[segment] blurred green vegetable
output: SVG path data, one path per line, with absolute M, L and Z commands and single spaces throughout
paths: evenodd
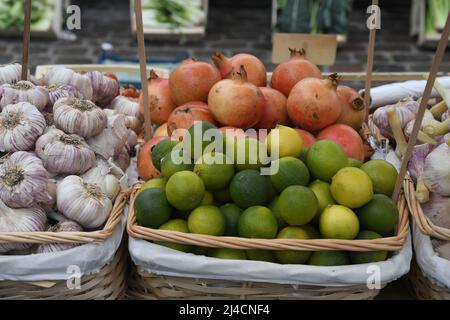
M 22 29 L 24 22 L 24 5 L 25 1 L 17 0 L 0 0 L 0 29 Z M 44 28 L 50 26 L 51 22 L 51 14 L 53 6 L 53 0 L 32 0 L 31 21 L 31 30 Z
M 143 11 L 144 24 L 154 27 L 168 27 L 174 29 L 182 27 L 197 26 L 204 24 L 205 17 L 201 7 L 201 2 L 197 0 L 147 0 L 142 3 Z
M 427 8 L 425 28 L 426 33 L 430 33 L 439 32 L 444 29 L 448 14 L 450 11 L 450 0 L 427 0 Z

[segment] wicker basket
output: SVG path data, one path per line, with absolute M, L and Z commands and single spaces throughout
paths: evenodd
M 405 192 L 407 196 L 407 200 L 408 206 L 412 216 L 414 217 L 416 224 L 422 233 L 441 240 L 450 241 L 450 229 L 439 227 L 433 224 L 425 215 L 422 209 L 420 204 L 417 199 L 415 193 L 414 182 L 410 178 L 405 181 L 404 186 Z
M 423 272 L 414 260 L 411 267 L 411 271 L 409 275 L 409 281 L 411 282 L 414 293 L 417 299 L 424 300 L 450 300 L 450 290 L 431 281 Z

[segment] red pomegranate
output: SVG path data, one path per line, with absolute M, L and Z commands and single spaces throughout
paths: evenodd
M 266 101 L 267 106 L 275 112 L 276 123 L 281 125 L 288 126 L 290 122 L 289 119 L 286 106 L 287 102 L 287 98 L 280 92 L 272 88 L 266 87 L 259 87 Z
M 139 151 L 137 158 L 137 168 L 140 178 L 146 181 L 156 177 L 160 176 L 160 172 L 153 166 L 151 153 L 154 146 L 160 142 L 164 140 L 169 139 L 168 137 L 154 137 L 148 141 L 143 145 Z
M 326 128 L 320 132 L 317 136 L 317 140 L 331 140 L 341 145 L 344 149 L 348 157 L 362 161 L 364 161 L 365 154 L 365 150 L 362 139 L 358 133 L 354 129 L 349 126 L 341 124 L 335 124 Z
M 361 129 L 362 125 L 366 118 L 368 110 L 365 105 L 364 100 L 357 91 L 347 86 L 343 86 L 339 85 L 337 89 L 337 92 L 341 101 L 342 109 L 341 116 L 337 119 L 336 123 L 345 124 L 351 127 L 357 131 Z
M 208 108 L 208 106 L 206 103 L 199 101 L 192 101 L 184 104 L 178 107 L 173 111 L 169 117 L 167 124 L 167 130 L 170 136 L 176 129 L 189 129 L 193 125 L 195 121 L 202 120 L 207 121 L 214 125 L 218 125 L 217 124 Z

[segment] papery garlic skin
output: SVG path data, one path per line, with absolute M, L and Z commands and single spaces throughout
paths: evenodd
M 130 156 L 126 147 L 123 147 L 121 151 L 113 157 L 114 162 L 124 171 L 126 171 L 129 166 L 130 166 L 131 160 Z
M 443 197 L 435 193 L 432 193 L 428 202 L 422 205 L 422 209 L 425 214 L 431 221 L 435 225 L 439 227 L 446 228 L 450 229 L 450 197 Z
M 70 249 L 80 245 L 77 243 L 45 243 L 43 244 L 39 244 L 36 249 L 36 253 L 43 253 L 58 252 Z M 57 223 L 57 224 L 52 226 L 47 229 L 48 232 L 80 232 L 84 229 L 77 223 L 73 221 L 69 220 L 65 220 Z
M 55 126 L 67 133 L 76 134 L 85 138 L 89 138 L 100 134 L 107 125 L 107 118 L 106 113 L 92 102 L 88 100 L 84 100 L 76 98 L 62 98 L 55 103 L 53 107 L 53 113 Z
M 441 120 L 442 122 L 450 118 L 450 109 L 448 110 L 442 115 Z
M 76 88 L 81 94 L 84 99 L 91 100 L 93 95 L 93 91 L 91 83 L 89 78 L 85 74 L 81 74 L 62 66 L 58 66 L 50 69 L 44 77 L 45 85 L 70 85 Z
M 10 63 L 12 64 L 0 65 L 0 85 L 6 84 L 10 84 L 15 83 L 21 80 L 21 74 L 22 68 L 20 64 L 16 63 Z
M 126 143 L 127 138 L 128 130 L 126 126 L 126 117 L 120 114 L 116 114 L 108 117 L 108 122 L 106 127 L 100 134 L 90 138 L 87 141 L 90 146 L 95 153 L 102 156 L 104 159 L 108 159 L 121 152 Z
M 138 137 L 134 130 L 128 130 L 127 140 L 126 143 L 128 150 L 134 150 L 135 147 L 138 143 Z
M 48 180 L 47 187 L 47 192 L 49 196 L 48 200 L 43 202 L 38 203 L 47 213 L 53 211 L 56 204 L 56 196 L 57 180 L 53 178 L 49 178 Z
M 0 114 L 0 151 L 6 151 L 10 152 L 21 151 L 25 151 L 31 149 L 40 135 L 43 133 L 46 126 L 46 122 L 44 117 L 35 106 L 27 102 L 18 102 L 20 103 L 7 105 Z
M 49 112 L 53 112 L 53 106 L 55 102 L 62 98 L 82 98 L 82 94 L 74 87 L 70 85 L 57 85 L 53 84 L 46 87 L 46 88 L 48 92 L 49 100 L 47 104 L 46 108 Z
M 0 167 L 0 199 L 8 206 L 12 208 L 25 208 L 33 206 L 41 202 L 49 201 L 50 196 L 47 191 L 48 178 L 48 174 L 43 165 L 41 160 L 30 152 L 19 151 L 12 154 Z
M 112 209 L 112 202 L 97 184 L 85 182 L 83 179 L 77 176 L 72 175 L 66 177 L 57 187 L 57 209 L 68 218 L 77 222 L 85 228 L 91 229 L 100 227 L 107 219 Z
M 109 107 L 110 108 L 122 114 L 139 118 L 141 117 L 141 115 L 139 111 L 139 99 L 135 98 L 126 97 L 121 95 L 119 95 L 112 100 Z
M 436 147 L 431 144 L 423 144 L 415 146 L 412 153 L 411 158 L 408 164 L 408 170 L 411 176 L 416 182 L 416 197 L 419 203 L 426 203 L 429 199 L 429 191 L 422 178 L 426 158 L 431 151 Z
M 120 86 L 117 80 L 111 78 L 102 74 L 101 72 L 97 71 L 91 71 L 86 73 L 86 76 L 90 79 L 93 91 L 92 101 L 103 107 L 107 106 L 115 97 L 119 95 Z
M 450 140 L 444 143 L 435 148 L 426 158 L 425 160 L 422 178 L 425 184 L 430 191 L 436 193 L 441 196 L 450 196 Z
M 13 84 L 6 84 L 2 85 L 2 90 L 3 92 L 0 101 L 0 107 L 3 108 L 10 104 L 14 104 L 20 102 L 28 102 L 35 106 L 39 111 L 42 111 L 48 103 L 48 93 L 45 88 L 40 86 L 36 86 L 32 83 L 28 81 L 19 81 Z
M 39 206 L 35 206 L 28 208 L 13 209 L 8 207 L 0 200 L 0 232 L 35 232 L 44 231 L 47 224 L 47 220 L 45 212 Z M 0 242 L 0 254 L 12 250 L 20 250 L 30 248 L 33 244 L 21 243 L 7 243 L 1 244 Z
M 84 174 L 81 176 L 84 181 L 90 183 L 94 183 L 100 186 L 103 192 L 107 195 L 109 199 L 113 201 L 119 193 L 121 189 L 119 178 L 112 174 L 110 167 L 107 161 L 102 159 L 97 159 L 96 165 Z
M 95 156 L 94 152 L 85 141 L 82 137 L 72 134 L 67 134 L 58 129 L 50 129 L 36 141 L 36 153 L 42 161 L 46 169 L 51 172 L 57 174 L 82 174 L 91 168 L 95 163 Z

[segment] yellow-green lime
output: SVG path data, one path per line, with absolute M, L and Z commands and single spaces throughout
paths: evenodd
M 348 165 L 346 166 L 351 167 L 362 168 L 360 167 L 364 164 L 361 161 L 353 158 L 348 158 Z
M 265 176 L 262 176 L 259 171 L 253 170 L 243 170 L 245 171 L 238 172 L 233 178 L 230 184 L 230 194 L 232 199 L 240 208 L 245 209 L 253 206 L 260 205 L 264 205 L 268 202 L 269 198 L 269 183 Z
M 155 167 L 159 171 L 161 171 L 161 161 L 166 155 L 170 153 L 173 148 L 178 144 L 178 141 L 169 139 L 167 139 L 162 141 L 155 145 L 151 152 L 152 156 L 152 162 Z
M 315 194 L 318 201 L 318 211 L 315 217 L 314 218 L 314 222 L 318 222 L 320 217 L 320 216 L 325 208 L 336 203 L 331 193 L 331 188 L 330 184 L 319 180 L 316 180 L 310 184 L 309 187 L 314 193 Z
M 134 203 L 134 208 L 137 221 L 139 225 L 150 228 L 157 228 L 164 223 L 168 221 L 173 211 L 173 209 L 167 200 L 166 195 L 164 189 L 156 188 L 142 190 L 137 196 Z
M 207 153 L 198 159 L 196 163 L 193 171 L 201 178 L 204 183 L 206 189 L 213 191 L 221 190 L 227 187 L 234 175 L 234 166 L 231 160 L 229 160 L 224 154 L 216 152 L 211 153 Z
M 391 198 L 383 194 L 375 194 L 370 202 L 356 211 L 362 228 L 364 230 L 370 230 L 378 233 L 384 236 L 388 236 L 394 229 L 398 222 L 399 216 L 398 209 Z
M 289 186 L 296 185 L 306 186 L 309 182 L 310 176 L 308 169 L 304 163 L 300 160 L 296 158 L 292 157 L 286 157 L 273 161 L 272 166 L 272 171 L 270 177 L 272 184 L 275 188 L 280 193 Z
M 237 206 L 234 204 L 230 203 L 222 206 L 220 208 L 221 211 L 225 217 L 226 223 L 226 228 L 225 235 L 228 236 L 237 236 L 238 234 L 238 222 L 243 210 L 241 209 Z
M 167 179 L 163 177 L 157 177 L 159 178 L 154 178 L 150 180 L 149 180 L 143 184 L 142 185 L 140 190 L 142 191 L 148 189 L 157 188 L 164 189 L 167 182 Z
M 213 205 L 214 201 L 214 198 L 212 193 L 208 191 L 205 191 L 204 196 L 200 204 L 201 206 L 206 205 Z
M 370 178 L 362 169 L 351 167 L 341 169 L 333 178 L 331 185 L 331 193 L 336 202 L 353 209 L 361 207 L 370 201 L 373 195 L 373 186 Z
M 220 209 L 214 206 L 201 206 L 192 211 L 188 218 L 188 227 L 191 233 L 202 234 L 216 236 L 220 236 L 224 235 L 226 227 L 226 222 L 225 218 Z
M 357 215 L 350 209 L 344 206 L 338 205 L 334 205 L 326 208 L 323 212 L 320 218 L 319 225 L 320 232 L 323 238 L 328 239 L 343 239 L 350 240 L 354 239 L 357 235 L 359 231 L 359 221 Z
M 306 158 L 306 164 L 312 176 L 317 179 L 327 182 L 331 182 L 332 177 L 341 169 L 347 166 L 348 162 L 348 159 L 344 150 L 340 145 L 332 141 L 326 140 L 315 142 L 309 149 Z
M 229 248 L 216 248 L 214 249 L 210 249 L 208 252 L 208 256 L 210 257 L 222 259 L 237 260 L 245 260 L 247 259 L 246 254 L 244 250 L 233 249 Z
M 303 148 L 303 143 L 300 137 L 297 132 L 293 129 L 289 127 L 279 125 L 269 133 L 266 138 L 266 143 L 269 154 L 273 157 L 278 155 L 278 158 L 281 158 L 289 156 L 297 158 L 301 156 Z
M 181 219 L 172 219 L 174 220 L 170 220 L 159 227 L 160 231 L 161 230 L 175 231 L 185 233 L 189 233 L 189 231 L 188 226 L 186 221 Z M 156 244 L 163 246 L 165 246 L 172 249 L 184 252 L 189 252 L 193 246 L 189 245 L 181 244 L 162 241 L 155 241 Z
M 234 157 L 234 164 L 237 171 L 248 170 L 259 170 L 263 165 L 263 160 L 268 159 L 267 152 L 267 147 L 257 139 L 247 137 L 242 139 L 237 140 L 235 144 Z
M 275 188 L 271 182 L 270 178 L 271 177 L 266 175 L 265 177 L 267 181 L 268 191 L 268 202 L 272 201 L 274 198 L 278 196 L 277 190 Z
M 179 150 L 173 150 L 161 159 L 161 172 L 163 176 L 167 179 L 168 179 L 173 175 L 178 172 L 183 171 L 192 171 L 192 170 L 194 166 L 191 162 L 185 163 L 183 162 L 181 157 L 179 158 L 173 156 L 177 153 L 182 152 Z
M 251 238 L 270 239 L 275 238 L 277 233 L 278 227 L 276 219 L 271 210 L 265 207 L 261 206 L 254 206 L 245 210 L 241 215 L 238 221 L 238 232 L 239 236 L 247 238 Z
M 174 174 L 168 181 L 166 185 L 166 191 L 167 199 L 172 206 L 179 210 L 184 212 L 189 211 L 197 207 L 202 202 L 205 192 L 205 188 L 202 180 L 194 173 L 190 171 L 182 171 Z
M 276 259 L 282 264 L 303 264 L 307 262 L 311 255 L 311 252 L 307 251 L 285 250 L 287 251 L 275 251 Z M 308 234 L 303 228 L 299 227 L 286 227 L 280 231 L 277 237 L 279 239 L 309 239 Z
M 320 239 L 321 237 L 319 232 L 317 228 L 311 225 L 306 225 L 302 226 L 302 228 L 305 232 L 307 232 L 309 240 L 310 239 Z
M 374 193 L 383 194 L 389 196 L 393 193 L 398 174 L 396 169 L 393 165 L 388 162 L 384 160 L 371 160 L 362 165 L 361 169 L 366 172 L 369 176 L 373 184 Z
M 275 197 L 269 205 L 269 208 L 272 212 L 277 220 L 278 225 L 279 229 L 280 229 L 286 226 L 287 225 L 285 221 L 282 218 L 280 214 L 279 205 L 279 197 Z
M 350 261 L 349 257 L 347 253 L 343 251 L 317 251 L 313 253 L 308 262 L 309 265 L 322 266 L 336 266 L 349 265 Z
M 373 251 L 371 252 L 349 252 L 350 259 L 353 264 L 362 264 L 379 262 L 387 260 L 388 255 L 388 251 Z M 382 238 L 382 236 L 373 231 L 369 231 L 365 230 L 366 231 L 361 231 L 358 235 L 356 239 L 363 240 L 370 240 Z
M 248 260 L 262 261 L 267 262 L 275 262 L 276 260 L 275 256 L 274 251 L 268 250 L 247 250 L 246 253 Z
M 302 162 L 306 164 L 307 158 L 307 154 L 309 150 L 309 146 L 308 148 L 303 148 L 302 152 L 299 158 Z
M 300 226 L 305 225 L 312 221 L 318 211 L 318 201 L 314 193 L 309 188 L 302 186 L 290 186 L 282 192 L 279 198 L 279 208 L 282 219 L 292 226 Z

